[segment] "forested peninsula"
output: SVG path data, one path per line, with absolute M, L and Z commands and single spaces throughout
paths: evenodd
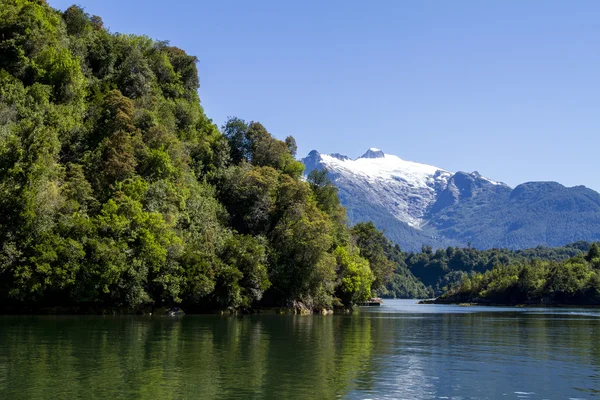
M 436 303 L 466 303 L 490 305 L 600 305 L 600 246 L 594 242 L 586 254 L 571 258 L 562 262 L 543 261 L 539 259 L 535 259 L 528 262 L 505 265 L 499 265 L 485 272 L 463 277 L 459 284 L 453 287 L 437 299 Z
M 597 301 L 599 287 L 597 246 L 582 242 L 555 249 L 541 248 L 517 251 L 498 249 L 449 248 L 436 250 L 424 246 L 420 253 L 405 253 L 369 221 L 350 226 L 334 185 L 324 169 L 304 175 L 304 165 L 296 159 L 296 143 L 292 136 L 277 138 L 260 123 L 232 117 L 220 127 L 205 115 L 198 94 L 197 58 L 172 45 L 143 36 L 111 33 L 103 25 L 102 19 L 74 5 L 63 12 L 51 8 L 44 0 L 0 0 L 0 312 L 152 312 L 176 306 L 191 312 L 226 310 L 245 313 L 272 306 L 308 312 L 348 308 L 373 296 L 397 298 L 426 298 L 445 293 L 439 300 L 454 301 L 496 300 L 518 290 L 518 301 L 546 301 L 549 292 L 553 301 Z
M 220 130 L 204 113 L 198 94 L 197 58 L 174 46 L 142 36 L 111 33 L 103 25 L 102 19 L 74 5 L 63 12 L 51 8 L 44 0 L 0 0 L 0 304 L 5 308 L 37 310 L 46 307 L 76 307 L 80 310 L 149 310 L 177 305 L 189 310 L 249 310 L 262 306 L 301 307 L 309 311 L 352 306 L 394 282 L 399 296 L 421 297 L 429 293 L 423 284 L 385 252 L 393 247 L 372 224 L 349 227 L 335 188 L 322 172 L 303 177 L 304 166 L 295 159 L 296 145 L 293 137 L 277 140 L 262 124 L 231 117 Z

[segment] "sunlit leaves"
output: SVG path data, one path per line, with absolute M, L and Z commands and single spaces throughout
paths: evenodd
M 294 137 L 278 140 L 260 123 L 231 118 L 220 131 L 205 114 L 198 97 L 197 58 L 165 42 L 156 42 L 145 36 L 113 34 L 104 29 L 101 19 L 74 5 L 62 13 L 51 9 L 45 1 L 6 0 L 0 9 L 0 231 L 0 299 L 7 302 L 58 305 L 86 304 L 135 310 L 179 304 L 198 309 L 250 309 L 260 304 L 290 305 L 301 301 L 314 309 L 353 304 L 369 296 L 373 277 L 369 263 L 351 243 L 344 212 L 332 183 L 316 179 L 302 180 L 303 166 L 295 157 L 297 146 Z M 381 281 L 378 266 L 374 277 Z

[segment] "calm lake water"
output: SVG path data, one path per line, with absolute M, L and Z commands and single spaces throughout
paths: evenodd
M 322 399 L 337 398 L 364 399 L 585 399 L 600 398 L 600 309 L 489 308 L 431 305 L 416 305 L 414 301 L 387 301 L 381 308 L 361 308 L 351 316 L 281 316 L 275 315 L 228 317 L 209 316 L 159 317 L 0 317 L 0 399 L 117 399 L 134 398 L 161 399 L 274 398 Z

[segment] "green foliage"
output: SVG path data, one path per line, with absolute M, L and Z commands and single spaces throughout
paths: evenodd
M 292 297 L 301 299 L 305 302 L 316 307 L 332 306 L 329 299 L 333 292 L 330 283 L 335 278 L 334 267 L 326 253 L 333 251 L 333 228 L 331 219 L 317 208 L 312 197 L 310 190 L 304 182 L 296 181 L 284 176 L 280 185 L 278 202 L 276 212 L 278 219 L 269 235 L 272 243 L 272 248 L 277 250 L 271 253 L 273 282 L 284 293 L 290 293 Z M 325 303 L 315 304 L 315 299 L 321 299 Z M 296 199 L 303 199 L 299 203 Z
M 64 13 L 51 9 L 44 0 L 0 0 L 0 235 L 0 300 L 4 304 L 42 306 L 89 304 L 133 309 L 181 304 L 192 309 L 249 309 L 261 305 L 286 305 L 301 301 L 314 309 L 354 303 L 370 296 L 373 275 L 368 261 L 352 246 L 344 211 L 330 182 L 302 179 L 303 165 L 294 158 L 297 148 L 294 137 L 278 140 L 260 123 L 231 118 L 220 131 L 204 113 L 198 97 L 197 58 L 165 42 L 156 42 L 144 36 L 113 34 L 105 29 L 101 19 L 71 5 Z
M 368 259 L 375 278 L 373 284 L 373 290 L 377 291 L 384 288 L 391 281 L 394 271 L 395 264 L 386 256 L 385 247 L 390 245 L 388 241 L 381 232 L 376 229 L 374 223 L 361 223 L 354 226 L 352 233 L 361 251 L 362 256 Z
M 223 261 L 228 266 L 224 269 L 227 271 L 226 276 L 230 277 L 228 283 L 223 290 L 229 292 L 226 298 L 235 299 L 235 301 L 229 301 L 220 304 L 226 306 L 234 308 L 241 307 L 250 307 L 257 301 L 261 299 L 265 290 L 269 288 L 271 284 L 268 277 L 267 264 L 266 249 L 265 245 L 261 244 L 261 240 L 248 235 L 234 235 L 226 242 L 222 257 Z M 233 288 L 236 293 L 231 293 Z
M 319 209 L 331 216 L 335 220 L 334 229 L 334 240 L 336 245 L 345 246 L 349 240 L 348 230 L 344 228 L 347 222 L 345 209 L 341 206 L 337 189 L 328 177 L 327 173 L 324 169 L 320 171 L 314 170 L 307 175 L 307 180 L 312 190 Z
M 583 255 L 583 250 L 589 248 L 590 244 L 585 242 L 577 242 L 563 247 L 551 248 L 540 246 L 532 249 L 518 250 L 499 249 L 479 250 L 472 248 L 449 247 L 445 250 L 439 249 L 434 252 L 430 246 L 423 246 L 421 253 L 411 253 L 405 255 L 404 261 L 410 271 L 426 285 L 432 287 L 437 295 L 448 290 L 461 281 L 464 276 L 487 271 L 497 266 L 503 266 L 526 263 L 533 260 L 562 261 L 572 257 Z
M 537 260 L 526 263 L 499 266 L 483 273 L 477 273 L 469 277 L 464 277 L 461 282 L 442 296 L 442 300 L 449 301 L 505 304 L 600 304 L 600 273 L 584 258 L 579 256 L 562 262 L 541 261 Z
M 223 132 L 229 143 L 231 160 L 235 163 L 246 161 L 256 166 L 271 167 L 296 179 L 301 177 L 304 167 L 302 163 L 294 159 L 293 155 L 295 152 L 296 147 L 294 138 L 290 136 L 287 137 L 285 142 L 273 138 L 263 125 L 257 122 L 253 122 L 247 123 L 239 118 L 230 118 L 222 128 Z
M 427 288 L 413 274 L 406 266 L 405 259 L 407 255 L 385 237 L 381 231 L 377 230 L 374 224 L 370 222 L 356 224 L 351 231 L 352 237 L 359 248 L 362 256 L 368 260 L 374 275 L 372 286 L 373 293 L 381 297 L 404 298 L 428 298 L 433 294 L 431 288 Z
M 360 256 L 357 248 L 353 248 L 337 247 L 334 253 L 338 267 L 341 283 L 339 290 L 339 296 L 345 304 L 355 304 L 367 300 L 371 294 L 371 286 L 375 278 L 369 266 L 369 262 Z
M 315 169 L 308 174 L 307 179 L 315 195 L 318 204 L 321 209 L 328 212 L 334 212 L 336 208 L 340 207 L 339 199 L 337 195 L 337 189 L 330 180 L 326 169 L 318 170 Z
M 600 245 L 597 243 L 592 243 L 590 247 L 588 252 L 585 257 L 585 260 L 592 263 L 597 268 L 600 264 Z

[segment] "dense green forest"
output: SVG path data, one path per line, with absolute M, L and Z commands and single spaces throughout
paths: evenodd
M 463 248 L 450 246 L 445 249 L 434 250 L 429 246 L 423 246 L 421 252 L 403 252 L 398 245 L 385 237 L 383 232 L 379 231 L 371 221 L 355 224 L 351 231 L 352 236 L 364 257 L 372 264 L 379 266 L 377 270 L 375 295 L 388 298 L 426 298 L 444 293 L 470 276 L 488 271 L 495 267 L 526 263 L 536 260 L 554 262 L 559 262 L 579 256 L 583 256 L 590 249 L 591 243 L 583 241 L 571 243 L 562 247 L 551 248 L 543 246 L 522 250 L 494 249 L 480 250 L 470 247 Z
M 430 286 L 426 286 L 408 268 L 405 261 L 409 254 L 402 252 L 399 246 L 386 238 L 382 232 L 378 230 L 372 222 L 356 224 L 352 229 L 352 236 L 355 240 L 363 256 L 373 265 L 377 265 L 373 294 L 381 297 L 392 298 L 429 298 L 435 293 Z
M 315 173 L 303 178 L 303 165 L 295 159 L 296 145 L 293 136 L 278 141 L 262 124 L 231 117 L 220 129 L 204 114 L 198 95 L 197 58 L 176 47 L 142 36 L 109 33 L 99 16 L 91 16 L 75 5 L 62 12 L 51 8 L 42 0 L 0 0 L 0 263 L 0 300 L 3 305 L 117 307 L 131 310 L 180 304 L 190 309 L 248 309 L 263 305 L 294 306 L 301 302 L 309 310 L 351 305 L 379 293 L 402 297 L 424 297 L 428 290 L 402 265 L 392 245 L 372 226 L 349 228 L 335 188 L 324 174 Z
M 573 243 L 560 247 L 552 248 L 541 246 L 535 248 L 522 250 L 496 249 L 479 250 L 469 246 L 465 248 L 453 247 L 434 250 L 429 246 L 423 246 L 422 251 L 418 253 L 405 253 L 403 259 L 399 260 L 400 265 L 406 266 L 417 278 L 427 286 L 432 288 L 435 294 L 441 294 L 466 277 L 475 273 L 481 273 L 489 270 L 496 266 L 504 266 L 514 264 L 522 264 L 533 260 L 556 261 L 563 261 L 567 259 L 582 255 L 590 249 L 590 243 L 582 241 Z
M 482 273 L 476 273 L 469 277 L 464 277 L 460 283 L 438 299 L 443 302 L 466 302 L 500 304 L 558 304 L 595 305 L 600 304 L 600 246 L 594 242 L 586 254 L 577 256 L 561 262 L 535 260 L 507 265 L 501 265 Z

